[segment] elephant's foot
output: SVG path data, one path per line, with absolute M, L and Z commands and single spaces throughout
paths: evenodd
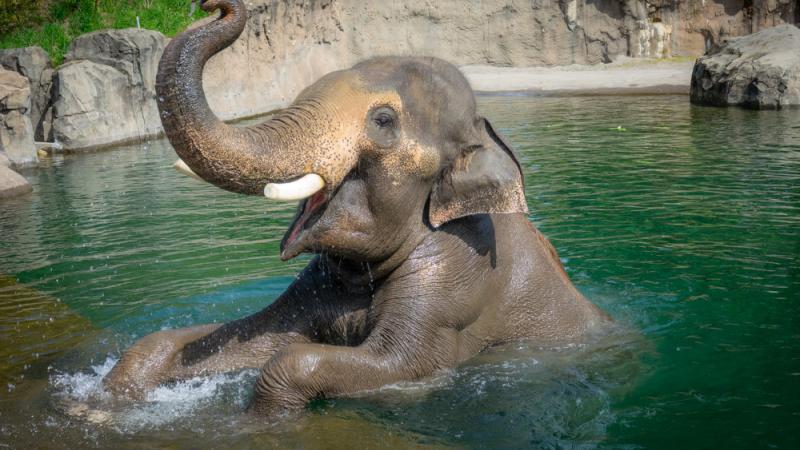
M 143 399 L 147 393 L 167 381 L 174 378 L 177 372 L 181 371 L 186 372 L 180 366 L 181 352 L 186 345 L 197 340 L 219 328 L 221 324 L 209 324 L 180 329 L 159 331 L 148 335 L 138 341 L 123 354 L 121 358 L 103 381 L 106 389 L 115 396 L 137 400 Z
M 135 400 L 143 400 L 147 393 L 164 383 L 252 368 L 260 368 L 276 352 L 294 342 L 308 342 L 308 337 L 292 332 L 275 333 L 257 330 L 258 322 L 248 318 L 223 325 L 217 324 L 203 325 L 173 330 L 160 331 L 146 336 L 138 341 L 126 351 L 104 380 L 105 388 L 115 396 Z
M 85 403 L 73 403 L 75 404 L 66 405 L 66 414 L 72 417 L 84 420 L 96 425 L 105 425 L 110 423 L 114 420 L 112 414 L 106 411 L 91 408 Z

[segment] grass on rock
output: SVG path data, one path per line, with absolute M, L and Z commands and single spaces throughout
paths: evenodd
M 72 41 L 81 34 L 103 29 L 135 28 L 138 15 L 141 28 L 159 31 L 167 36 L 171 36 L 183 30 L 191 23 L 207 15 L 199 7 L 191 8 L 192 0 L 0 0 L 0 48 L 13 48 L 33 46 L 41 46 L 50 56 L 54 65 L 60 64 Z

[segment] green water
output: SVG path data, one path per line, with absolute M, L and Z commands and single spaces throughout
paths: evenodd
M 576 286 L 628 330 L 583 348 L 543 349 L 520 343 L 485 352 L 456 370 L 421 382 L 403 384 L 353 398 L 314 403 L 301 417 L 268 426 L 241 414 L 254 374 L 246 373 L 194 381 L 159 390 L 146 403 L 119 405 L 104 397 L 97 382 L 121 351 L 137 337 L 154 330 L 235 318 L 262 308 L 285 287 L 307 258 L 281 263 L 278 257 L 278 244 L 295 207 L 231 194 L 177 175 L 170 167 L 175 153 L 162 141 L 106 152 L 56 158 L 25 174 L 36 190 L 32 196 L 0 203 L 0 275 L 10 276 L 0 286 L 0 335 L 7 362 L 0 362 L 0 446 L 35 447 L 335 447 L 594 448 L 798 448 L 800 444 L 800 112 L 702 108 L 690 106 L 686 97 L 537 98 L 516 96 L 480 97 L 480 108 L 516 147 L 525 171 L 531 219 L 552 240 Z M 64 413 L 77 401 L 113 413 L 112 422 L 100 426 Z

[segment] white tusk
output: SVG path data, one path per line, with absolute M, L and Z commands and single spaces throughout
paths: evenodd
M 294 181 L 285 183 L 270 183 L 265 186 L 264 190 L 264 194 L 268 199 L 291 201 L 304 199 L 314 194 L 320 190 L 325 186 L 325 181 L 318 174 L 310 173 Z
M 175 169 L 183 174 L 198 180 L 205 182 L 203 179 L 194 172 L 192 170 L 182 159 L 178 159 L 173 165 Z

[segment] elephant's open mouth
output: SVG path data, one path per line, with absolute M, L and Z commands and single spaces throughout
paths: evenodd
M 301 209 L 283 240 L 281 244 L 281 259 L 285 261 L 290 259 L 301 253 L 305 250 L 303 243 L 304 237 L 322 215 L 329 200 L 329 196 L 324 189 L 319 191 L 304 201 Z

